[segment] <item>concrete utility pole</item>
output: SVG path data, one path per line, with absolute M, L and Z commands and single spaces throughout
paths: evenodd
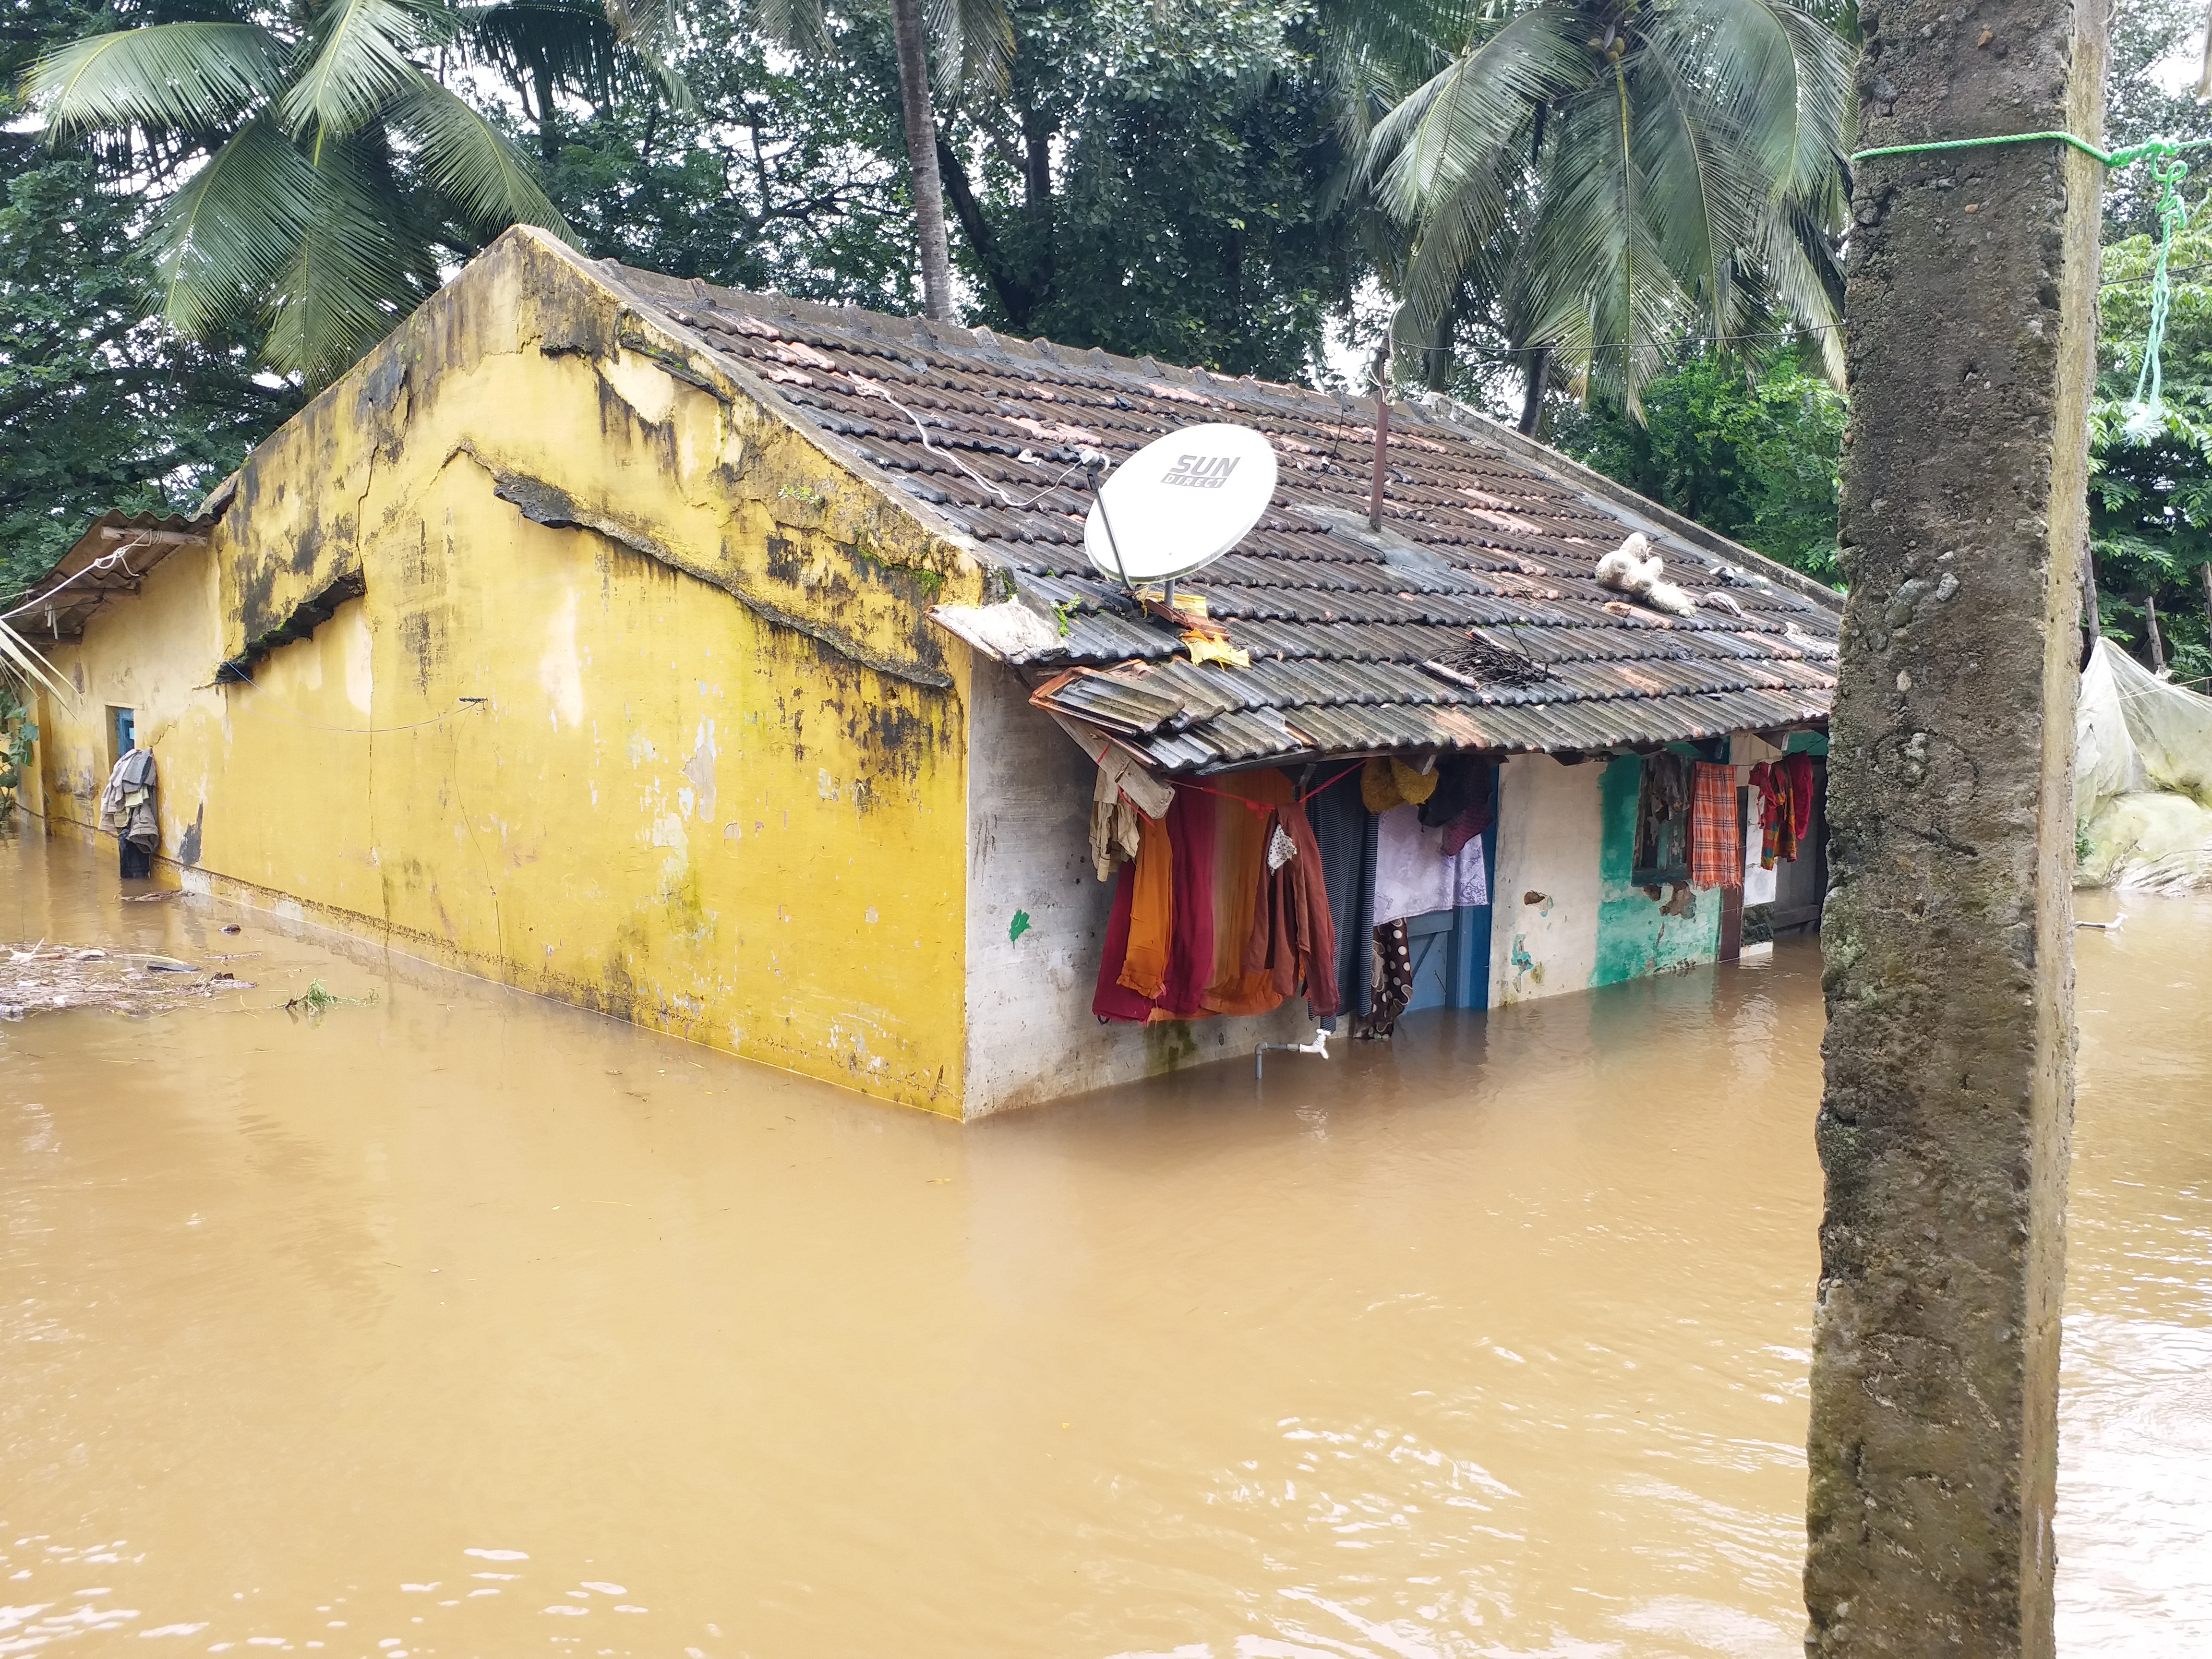
M 1823 927 L 1829 1023 L 1818 1145 L 1827 1182 L 1812 1377 L 1807 1650 L 1811 1656 L 2051 1655 L 2054 1494 L 2064 1192 L 2072 1113 L 2072 769 L 2101 168 L 2069 147 L 2049 142 L 1867 160 L 1856 166 L 1848 276 L 1852 397 L 1840 537 L 1850 586 L 1830 767 L 1832 892 Z M 2106 33 L 2104 0 L 1867 0 L 1859 84 L 1862 148 L 2052 130 L 2100 138 Z

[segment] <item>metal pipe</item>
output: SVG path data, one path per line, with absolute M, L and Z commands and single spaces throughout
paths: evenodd
M 1387 372 L 1390 352 L 1389 335 L 1386 332 L 1377 349 L 1374 363 L 1376 411 L 1375 429 L 1375 448 L 1371 481 L 1370 520 L 1370 530 L 1379 533 L 1382 526 L 1382 502 L 1389 428 L 1389 387 Z

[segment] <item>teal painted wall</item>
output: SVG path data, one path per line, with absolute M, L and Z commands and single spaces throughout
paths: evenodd
M 1676 888 L 1662 888 L 1662 900 L 1655 900 L 1631 882 L 1643 761 L 1630 755 L 1613 760 L 1601 778 L 1601 884 L 1595 957 L 1589 983 L 1595 988 L 1682 965 L 1714 960 L 1717 953 L 1723 896 L 1718 890 L 1688 890 L 1686 914 L 1667 915 L 1663 902 L 1680 897 Z

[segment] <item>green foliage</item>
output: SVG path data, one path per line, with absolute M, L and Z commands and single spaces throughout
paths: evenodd
M 2212 676 L 2212 636 L 2208 636 L 2205 566 L 2212 561 L 2212 225 L 2185 231 L 2168 256 L 2174 276 L 2162 362 L 2164 382 L 2163 417 L 2147 438 L 2128 429 L 2148 321 L 2156 246 L 2148 234 L 2129 238 L 2105 250 L 2100 376 L 2091 420 L 2091 531 L 2103 629 L 2148 665 L 2153 663 L 2148 611 L 2154 602 L 2167 662 L 2184 680 Z
M 1778 315 L 1818 331 L 1828 374 L 1841 384 L 1841 274 L 1834 247 L 1846 204 L 1842 184 L 1853 47 L 1824 19 L 1778 0 L 1660 0 L 1626 8 L 1606 0 L 1537 0 L 1466 10 L 1429 52 L 1440 60 L 1417 82 L 1405 71 L 1421 59 L 1416 41 L 1366 65 L 1369 99 L 1389 108 L 1366 130 L 1363 167 L 1382 208 L 1411 228 L 1414 242 L 1401 278 L 1404 337 L 1425 343 L 1458 312 L 1480 314 L 1512 344 L 1555 347 L 1575 380 L 1636 411 L 1644 383 L 1662 369 L 1666 343 L 1686 332 L 1725 337 L 1758 332 Z
M 1559 414 L 1552 436 L 1556 446 L 1606 475 L 1719 532 L 1825 582 L 1840 585 L 1837 538 L 1841 445 L 1846 417 L 1846 400 L 1801 353 L 1790 353 L 1757 373 L 1742 363 L 1708 354 L 1690 358 L 1646 384 L 1641 421 L 1615 405 L 1599 403 Z
M 509 224 L 526 222 L 569 234 L 528 161 L 481 112 L 438 77 L 526 62 L 547 97 L 554 81 L 611 57 L 574 49 L 581 14 L 559 5 L 465 6 L 458 0 L 322 0 L 275 11 L 243 0 L 215 0 L 198 15 L 174 18 L 159 0 L 124 0 L 80 33 L 45 50 L 23 75 L 22 93 L 57 147 L 94 137 L 152 187 L 158 206 L 144 233 L 162 318 L 179 332 L 202 339 L 256 325 L 268 363 L 313 386 L 336 376 L 439 284 L 441 269 Z M 646 37 L 625 6 L 598 19 L 599 35 Z
M 90 517 L 110 507 L 155 512 L 185 511 L 297 404 L 292 389 L 254 380 L 245 343 L 234 335 L 186 343 L 144 319 L 143 289 L 150 273 L 136 240 L 147 209 L 141 195 L 104 189 L 90 161 L 49 157 L 21 137 L 0 133 L 0 596 L 14 595 L 67 548 Z
M 948 198 L 963 232 L 957 257 L 979 291 L 976 320 L 1020 335 L 1295 382 L 1318 378 L 1326 321 L 1346 313 L 1364 269 L 1352 215 L 1332 203 L 1331 180 L 1343 167 L 1332 97 L 1305 11 L 1273 0 L 1233 0 L 1207 7 L 1158 8 L 1144 0 L 1051 1 L 1014 7 L 1017 47 L 1007 94 L 962 109 L 940 153 Z
M 33 747 L 38 738 L 37 727 L 29 720 L 29 708 L 13 686 L 0 682 L 0 830 L 8 826 L 16 808 L 21 780 L 33 759 Z
M 678 276 L 908 313 L 918 307 L 912 231 L 888 29 L 872 19 L 821 58 L 791 61 L 744 36 L 732 0 L 698 0 L 676 58 L 690 97 L 679 104 L 654 83 L 621 88 L 583 117 L 562 124 L 544 171 L 550 192 L 589 252 Z
M 2110 18 L 2110 50 L 2105 131 L 2106 148 L 2134 144 L 2158 136 L 2178 140 L 2212 138 L 2212 106 L 2197 102 L 2192 84 L 2171 93 L 2151 71 L 2194 34 L 2200 36 L 2206 21 L 2204 0 L 2116 0 Z M 2148 166 L 2137 166 L 2107 175 L 2103 206 L 2107 242 L 2153 232 L 2154 190 Z M 2203 156 L 2190 157 L 2200 176 L 2188 193 L 2192 201 L 2204 201 L 2207 190 Z

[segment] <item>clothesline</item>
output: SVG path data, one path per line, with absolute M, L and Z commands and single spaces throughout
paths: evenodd
M 1259 815 L 1280 810 L 1273 804 L 1252 799 L 1191 781 L 1178 780 L 1179 786 L 1223 799 L 1235 801 Z M 1300 807 L 1365 764 L 1363 759 L 1354 762 L 1343 771 L 1304 794 L 1295 796 L 1291 804 Z

